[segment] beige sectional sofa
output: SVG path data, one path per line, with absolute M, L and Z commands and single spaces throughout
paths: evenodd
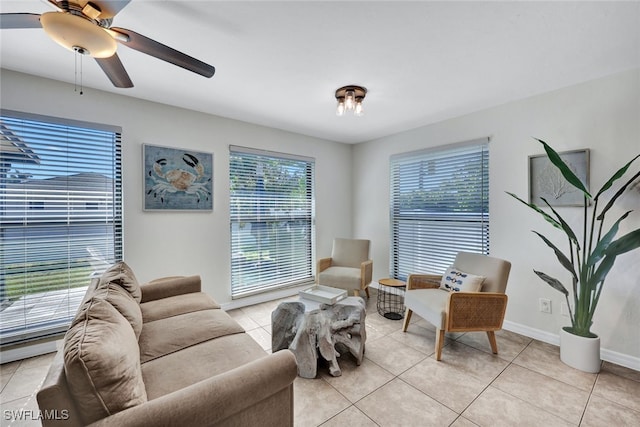
M 107 426 L 289 426 L 293 425 L 293 382 L 297 374 L 295 358 L 287 349 L 269 355 L 211 298 L 202 292 L 199 276 L 164 278 L 140 286 L 131 270 L 124 262 L 110 267 L 101 277 L 93 280 L 65 337 L 63 348 L 57 354 L 37 398 L 43 417 L 43 426 Z

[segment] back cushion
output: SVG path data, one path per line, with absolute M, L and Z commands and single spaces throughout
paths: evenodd
M 84 303 L 65 336 L 64 351 L 65 373 L 71 394 L 78 403 L 78 408 L 83 422 L 87 424 L 147 401 L 146 390 L 142 379 L 138 341 L 130 324 L 125 318 L 111 303 L 97 295 Z
M 332 266 L 340 266 L 345 267 L 360 268 L 361 264 L 369 259 L 369 247 L 370 241 L 361 239 L 352 239 L 336 238 L 333 243 L 332 256 Z
M 118 262 L 107 269 L 101 276 L 99 286 L 106 283 L 115 283 L 131 294 L 138 304 L 140 303 L 142 294 L 139 283 L 132 270 L 125 262 Z
M 115 307 L 118 312 L 128 321 L 134 333 L 137 340 L 142 332 L 143 321 L 142 312 L 140 306 L 128 292 L 116 284 L 110 283 L 102 287 L 96 294 L 97 297 L 103 298 L 108 302 Z
M 484 292 L 492 292 L 505 293 L 511 266 L 510 262 L 502 259 L 475 253 L 459 252 L 454 263 L 454 265 L 464 271 L 485 277 L 481 291 Z
M 126 263 L 120 262 L 112 266 L 101 276 L 92 295 L 105 299 L 115 307 L 129 322 L 134 331 L 137 340 L 140 335 L 142 329 L 143 321 L 140 305 L 141 297 L 141 291 L 140 286 L 131 269 Z

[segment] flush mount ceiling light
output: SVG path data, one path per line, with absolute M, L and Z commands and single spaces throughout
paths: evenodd
M 359 116 L 363 116 L 363 111 L 362 102 L 366 95 L 367 89 L 363 87 L 354 85 L 348 85 L 340 88 L 336 90 L 335 95 L 336 99 L 338 102 L 336 113 L 339 116 L 343 116 L 346 111 L 353 111 L 354 115 Z

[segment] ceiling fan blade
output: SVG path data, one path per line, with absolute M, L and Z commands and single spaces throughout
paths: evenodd
M 117 40 L 126 46 L 183 68 L 208 78 L 212 77 L 215 72 L 215 67 L 201 61 L 158 42 L 127 29 L 111 27 L 110 29 L 114 31 L 126 35 L 129 41 L 124 41 L 116 37 Z
M 55 0 L 47 0 L 48 2 L 49 3 L 55 7 L 61 10 L 66 10 L 58 3 L 65 3 L 62 1 L 59 2 Z
M 117 54 L 115 54 L 107 58 L 94 58 L 115 87 L 122 88 L 130 88 L 134 86 Z
M 40 18 L 40 14 L 22 13 L 4 13 L 0 15 L 0 29 L 9 29 L 32 28 L 41 28 Z

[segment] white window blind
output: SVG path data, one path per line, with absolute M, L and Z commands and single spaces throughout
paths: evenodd
M 277 288 L 313 282 L 314 200 L 313 187 L 314 173 L 314 159 L 240 147 L 230 146 L 230 212 L 232 265 L 231 270 L 231 295 L 235 298 Z
M 390 184 L 391 193 L 390 210 L 391 230 L 390 273 L 392 277 L 404 280 L 410 273 L 427 273 L 440 274 L 451 264 L 459 251 L 465 251 L 489 254 L 489 161 L 488 138 L 438 149 L 407 153 L 392 156 L 390 162 Z
M 99 274 L 110 264 L 122 259 L 122 201 L 120 128 L 72 121 L 2 110 L 0 114 L 0 139 L 2 150 L 0 154 L 0 282 L 1 318 L 0 341 L 2 345 L 25 341 L 63 332 L 75 314 L 92 276 Z

